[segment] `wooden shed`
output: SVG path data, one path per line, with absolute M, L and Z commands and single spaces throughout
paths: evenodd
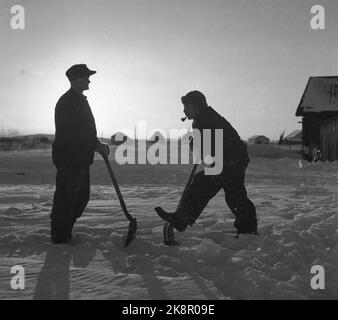
M 334 117 L 334 118 L 324 121 L 322 125 L 321 126 L 320 134 L 321 156 L 321 160 L 324 161 L 334 161 L 338 159 L 338 117 Z
M 129 138 L 128 136 L 121 132 L 119 132 L 115 133 L 112 137 L 111 135 L 111 145 L 120 145 L 126 142 Z
M 299 146 L 302 142 L 302 130 L 295 130 L 284 138 L 284 143 L 288 145 L 293 145 L 298 144 Z
M 302 141 L 303 157 L 311 161 L 319 159 L 332 161 L 338 159 L 338 154 L 333 156 L 333 145 L 335 145 L 338 137 L 334 132 L 335 123 L 338 116 L 338 76 L 331 76 L 327 77 L 310 77 L 296 112 L 296 116 L 302 117 Z
M 270 139 L 263 135 L 257 135 L 250 137 L 248 140 L 249 143 L 252 144 L 269 144 Z

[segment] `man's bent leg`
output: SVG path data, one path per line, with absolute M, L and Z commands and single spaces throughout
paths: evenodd
M 190 187 L 188 192 L 186 194 L 182 199 L 180 207 L 178 209 L 177 214 L 185 220 L 187 224 L 192 226 L 198 218 L 208 203 L 218 192 L 222 188 L 221 177 L 218 175 L 205 175 L 204 171 L 200 171 L 200 172 L 196 174 Z
M 172 213 L 167 213 L 161 208 L 157 208 L 155 209 L 158 215 L 163 219 L 169 223 L 179 231 L 182 232 L 186 229 L 187 225 L 192 226 L 208 203 L 210 199 L 215 196 L 222 186 L 222 180 L 220 176 L 205 175 L 203 170 L 196 174 L 191 185 L 186 188 L 188 188 L 184 194 L 182 198 L 179 206 L 176 212 Z

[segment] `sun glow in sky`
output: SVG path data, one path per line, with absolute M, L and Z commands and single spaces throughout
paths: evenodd
M 54 133 L 54 108 L 58 98 L 70 87 L 64 72 L 73 64 L 86 63 L 90 69 L 99 71 L 91 79 L 90 90 L 85 92 L 96 120 L 98 135 L 109 137 L 117 131 L 125 129 L 132 130 L 138 121 L 146 121 L 149 130 L 157 129 L 188 128 L 192 123 L 179 121 L 183 114 L 180 97 L 191 90 L 199 90 L 205 93 L 209 104 L 231 122 L 243 139 L 261 133 L 275 140 L 284 129 L 287 133 L 300 128 L 295 112 L 309 77 L 338 75 L 338 1 L 320 1 L 326 11 L 326 30 L 312 30 L 310 25 L 312 1 L 304 0 L 149 0 L 57 0 L 33 0 L 19 1 L 1 0 L 0 8 L 1 71 L 0 76 L 0 130 L 17 129 L 21 134 L 36 133 Z M 25 30 L 12 30 L 10 24 L 10 7 L 20 3 L 25 9 Z

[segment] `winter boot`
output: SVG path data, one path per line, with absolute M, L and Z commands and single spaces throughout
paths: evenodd
M 249 200 L 247 203 L 247 207 L 242 209 L 237 212 L 236 217 L 234 224 L 234 226 L 237 230 L 238 235 L 239 234 L 257 234 L 257 222 L 256 211 L 255 207 L 251 201 Z
M 188 224 L 184 218 L 177 212 L 170 213 L 165 211 L 160 207 L 156 207 L 155 210 L 160 217 L 164 220 L 170 224 L 177 230 L 180 232 L 183 232 L 186 228 Z
M 243 220 L 245 219 L 239 220 L 237 217 L 234 224 L 234 225 L 237 230 L 237 233 L 240 234 L 257 234 L 257 221 L 256 219 L 248 220 Z

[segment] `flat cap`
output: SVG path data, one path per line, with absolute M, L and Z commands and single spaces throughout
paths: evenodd
M 69 80 L 70 81 L 74 80 L 80 77 L 87 77 L 96 73 L 96 71 L 90 70 L 87 66 L 86 64 L 77 64 L 72 66 L 66 71 L 66 75 Z

